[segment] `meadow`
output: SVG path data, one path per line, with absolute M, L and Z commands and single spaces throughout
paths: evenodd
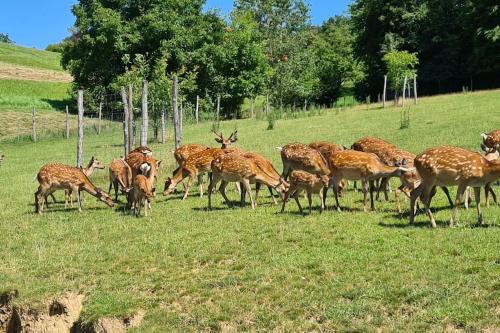
M 484 208 L 485 227 L 477 227 L 475 209 L 460 209 L 456 228 L 446 227 L 451 213 L 443 194 L 439 191 L 433 203 L 438 229 L 431 229 L 427 216 L 419 215 L 414 226 L 408 225 L 408 203 L 404 203 L 405 213 L 401 217 L 396 211 L 394 200 L 376 202 L 376 212 L 362 213 L 362 194 L 349 190 L 341 201 L 343 213 L 334 212 L 331 191 L 327 203 L 330 209 L 321 215 L 318 211 L 319 199 L 314 197 L 315 211 L 310 215 L 301 216 L 294 202 L 290 202 L 282 215 L 266 193 L 260 200 L 256 210 L 226 207 L 220 194 L 214 196 L 214 211 L 206 211 L 207 197 L 200 198 L 195 186 L 186 202 L 177 195 L 155 197 L 151 216 L 136 218 L 124 210 L 124 197 L 112 210 L 86 194 L 83 213 L 65 208 L 63 203 L 54 204 L 43 216 L 34 215 L 33 201 L 37 183 L 32 179 L 43 164 L 56 161 L 74 165 L 76 141 L 74 135 L 70 140 L 54 138 L 35 143 L 0 143 L 0 152 L 6 156 L 0 170 L 0 197 L 3 203 L 0 212 L 0 293 L 17 290 L 16 304 L 34 306 L 55 295 L 71 292 L 85 294 L 82 320 L 89 323 L 106 316 L 124 317 L 142 309 L 146 311 L 144 322 L 133 332 L 202 331 L 473 331 L 495 332 L 500 328 L 500 206 Z M 238 128 L 238 148 L 261 153 L 282 170 L 279 154 L 275 147 L 297 141 L 306 143 L 316 140 L 326 140 L 349 146 L 363 136 L 379 136 L 415 153 L 434 146 L 448 144 L 479 151 L 480 133 L 498 128 L 500 94 L 499 90 L 466 94 L 447 95 L 421 99 L 418 105 L 410 107 L 410 127 L 400 130 L 400 108 L 357 108 L 328 111 L 319 116 L 276 121 L 275 130 L 267 130 L 267 121 L 243 120 L 222 122 L 220 129 L 226 133 Z M 94 155 L 106 163 L 123 154 L 121 126 L 117 123 L 98 136 L 90 131 L 86 134 L 84 148 L 85 161 Z M 157 188 L 163 190 L 163 182 L 175 167 L 172 133 L 169 129 L 167 145 L 151 143 L 155 156 L 163 161 Z M 184 143 L 214 143 L 210 123 L 184 126 Z M 91 177 L 95 184 L 107 190 L 109 177 L 105 171 L 98 171 Z M 239 197 L 231 189 L 228 196 L 236 202 Z M 55 193 L 61 202 L 64 194 Z
M 0 62 L 13 64 L 30 67 L 58 71 L 62 71 L 60 63 L 60 54 L 58 53 L 46 51 L 14 45 L 15 44 L 0 43 Z

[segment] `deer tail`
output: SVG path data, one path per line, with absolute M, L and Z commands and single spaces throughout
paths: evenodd
M 277 150 L 282 151 L 283 149 L 283 147 L 275 147 Z

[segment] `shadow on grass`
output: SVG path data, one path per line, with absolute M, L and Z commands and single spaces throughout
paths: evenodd
M 42 101 L 47 103 L 53 108 L 60 111 L 65 112 L 65 111 L 66 106 L 70 106 L 69 108 L 69 113 L 72 114 L 77 114 L 77 110 L 71 106 L 74 105 L 74 101 L 70 99 L 60 100 L 56 100 L 52 99 L 42 98 Z

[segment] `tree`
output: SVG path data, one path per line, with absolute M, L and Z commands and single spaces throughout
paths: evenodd
M 8 34 L 2 33 L 0 33 L 0 42 L 5 43 L 12 44 L 13 42 L 10 38 Z
M 390 85 L 396 92 L 400 91 L 403 87 L 404 82 L 405 78 L 409 78 L 413 77 L 417 73 L 415 68 L 418 64 L 418 59 L 416 53 L 410 53 L 407 51 L 393 51 L 384 55 L 383 60 L 386 66 L 387 70 L 388 80 Z

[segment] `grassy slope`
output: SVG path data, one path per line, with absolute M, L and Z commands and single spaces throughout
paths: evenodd
M 359 193 L 348 192 L 341 204 L 346 208 L 341 214 L 333 211 L 306 217 L 298 216 L 295 204 L 290 202 L 285 215 L 265 197 L 257 209 L 226 209 L 219 194 L 215 196 L 216 211 L 206 212 L 207 200 L 198 198 L 195 187 L 188 201 L 181 202 L 178 196 L 155 198 L 152 217 L 138 218 L 123 214 L 123 206 L 110 210 L 87 195 L 83 214 L 57 204 L 41 218 L 33 214 L 33 194 L 37 185 L 31 180 L 41 165 L 51 161 L 73 162 L 75 142 L 58 140 L 38 144 L 0 145 L 7 158 L 0 170 L 0 197 L 5 204 L 0 212 L 0 289 L 21 291 L 19 302 L 32 303 L 66 291 L 78 291 L 87 294 L 84 312 L 85 320 L 93 320 L 101 316 L 123 315 L 141 308 L 148 310 L 145 322 L 136 332 L 224 330 L 251 331 L 363 330 L 440 331 L 446 328 L 461 328 L 472 331 L 500 327 L 500 251 L 499 206 L 483 209 L 488 228 L 475 228 L 475 210 L 459 210 L 459 222 L 456 228 L 443 228 L 451 214 L 440 191 L 433 203 L 440 228 L 431 230 L 426 216 L 418 216 L 416 225 L 411 227 L 395 213 L 395 203 L 377 203 L 377 212 L 362 213 Z M 422 99 L 420 105 L 412 108 L 410 129 L 399 130 L 399 111 L 393 109 L 332 112 L 324 116 L 277 122 L 275 131 L 266 131 L 267 122 L 249 120 L 223 123 L 221 129 L 227 132 L 238 126 L 240 148 L 261 152 L 282 169 L 275 147 L 293 141 L 307 142 L 321 138 L 348 145 L 364 135 L 380 136 L 414 152 L 419 152 L 428 147 L 446 143 L 477 150 L 480 140 L 479 133 L 499 126 L 491 121 L 498 115 L 500 91 L 453 95 Z M 94 154 L 106 162 L 122 154 L 120 132 L 109 132 L 100 137 L 86 136 L 85 157 Z M 210 123 L 185 127 L 185 142 L 211 142 Z M 163 180 L 175 168 L 170 146 L 151 145 L 164 164 L 159 180 Z M 91 177 L 99 185 L 107 189 L 107 173 L 102 171 Z M 231 191 L 230 196 L 236 201 L 237 195 Z
M 60 54 L 58 53 L 23 47 L 11 44 L 0 43 L 0 62 L 8 63 L 37 68 L 61 71 L 63 70 L 60 64 Z
M 30 112 L 33 107 L 39 110 L 47 110 L 62 109 L 65 100 L 69 99 L 68 92 L 70 84 L 66 83 L 43 82 L 20 80 L 4 79 L 0 81 L 0 122 L 13 122 L 21 124 L 29 123 L 27 112 Z M 4 43 L 0 43 L 0 62 L 15 65 L 27 66 L 33 68 L 46 69 L 58 71 L 62 71 L 60 63 L 60 54 L 52 52 L 43 51 Z M 30 126 L 23 126 L 19 129 L 22 133 L 26 133 L 30 131 Z M 62 121 L 61 115 L 57 114 L 52 115 L 52 118 L 57 117 Z M 0 139 L 5 139 L 6 137 L 0 134 Z M 7 129 L 3 132 L 9 132 Z

